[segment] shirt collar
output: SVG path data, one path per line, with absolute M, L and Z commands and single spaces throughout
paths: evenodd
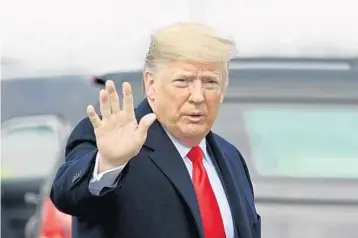
M 177 139 L 170 134 L 166 129 L 164 129 L 171 140 L 175 146 L 179 153 L 182 159 L 183 157 L 183 159 L 187 156 L 188 152 L 191 150 L 191 147 L 188 147 L 179 142 L 178 139 Z M 204 159 L 208 158 L 207 157 L 207 151 L 206 139 L 204 138 L 199 144 L 199 145 L 202 150 L 204 155 Z

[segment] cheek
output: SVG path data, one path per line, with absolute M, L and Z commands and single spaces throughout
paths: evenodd
M 222 96 L 217 94 L 208 94 L 205 99 L 206 99 L 206 103 L 208 107 L 209 110 L 213 110 L 213 109 L 215 110 L 220 105 L 222 100 Z
M 211 97 L 213 98 L 208 98 L 206 101 L 207 108 L 210 118 L 215 118 L 218 111 L 219 107 L 221 103 L 221 98 L 219 97 Z
M 183 88 L 178 88 L 172 87 L 167 90 L 167 92 L 166 99 L 169 101 L 174 103 L 179 106 L 179 105 L 183 105 L 188 99 L 188 96 L 187 89 Z
M 174 88 L 167 88 L 162 91 L 161 90 L 160 99 L 160 103 L 165 109 L 167 113 L 165 113 L 171 117 L 176 116 L 180 113 L 180 112 L 182 108 L 185 104 L 186 103 L 188 98 L 186 94 L 182 89 Z

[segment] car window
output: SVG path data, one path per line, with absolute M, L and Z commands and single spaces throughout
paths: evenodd
M 134 105 L 138 105 L 144 98 L 144 87 L 142 81 L 142 73 L 139 71 L 136 71 L 132 72 L 126 72 L 109 74 L 105 75 L 102 77 L 106 80 L 113 80 L 115 84 L 117 90 L 121 97 L 122 91 L 122 86 L 123 82 L 128 82 L 131 84 L 132 92 L 134 103 Z
M 239 104 L 223 104 L 214 130 L 228 139 L 238 147 L 243 149 L 245 157 L 250 160 L 250 164 L 255 173 L 261 176 L 288 177 L 333 178 L 358 178 L 358 110 L 352 108 L 300 106 L 289 105 L 285 106 L 255 106 L 245 107 Z
M 45 176 L 49 173 L 57 158 L 60 145 L 55 133 L 50 126 L 44 125 L 38 125 L 36 126 L 21 126 L 10 130 L 1 134 L 1 156 L 2 178 L 23 178 L 30 177 Z

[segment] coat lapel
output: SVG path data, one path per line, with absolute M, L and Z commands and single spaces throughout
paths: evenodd
M 249 238 L 253 237 L 251 228 L 250 223 L 247 216 L 248 212 L 247 210 L 248 208 L 244 188 L 241 183 L 243 174 L 235 174 L 230 166 L 228 162 L 229 161 L 222 152 L 214 136 L 214 134 L 210 132 L 207 137 L 208 143 L 220 170 L 222 177 L 224 183 L 222 184 L 227 188 L 225 190 L 232 213 L 233 218 L 240 238 Z
M 184 162 L 176 148 L 158 121 L 155 121 L 148 131 L 147 137 L 144 146 L 151 150 L 150 157 L 151 159 L 172 183 L 188 206 L 195 221 L 200 237 L 204 237 L 204 234 L 201 220 L 199 208 L 192 182 Z M 136 108 L 136 117 L 138 121 L 145 115 L 153 112 L 152 111 L 146 99 Z

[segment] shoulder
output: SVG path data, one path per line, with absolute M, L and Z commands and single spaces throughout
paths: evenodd
M 213 137 L 220 147 L 221 150 L 226 153 L 234 153 L 238 156 L 242 157 L 242 156 L 238 149 L 230 142 L 221 136 L 213 132 L 212 133 Z
M 238 163 L 242 164 L 245 168 L 246 170 L 247 166 L 245 160 L 242 154 L 237 147 L 227 140 L 221 136 L 215 133 L 212 133 L 215 140 L 218 144 L 222 153 L 232 162 L 234 163 Z
M 96 140 L 93 127 L 88 117 L 85 117 L 80 120 L 74 127 L 68 138 L 66 148 L 66 154 L 79 144 L 84 143 L 96 144 Z
M 228 160 L 228 162 L 233 166 L 231 167 L 236 167 L 244 171 L 252 192 L 253 194 L 253 188 L 250 175 L 249 169 L 246 162 L 244 157 L 240 151 L 236 148 L 236 146 L 231 143 L 221 136 L 213 132 L 212 133 L 212 134 L 215 140 L 220 148 L 221 151 Z
M 84 117 L 75 125 L 70 135 L 70 138 L 75 137 L 81 136 L 82 137 L 90 136 L 90 137 L 94 136 L 94 130 L 92 125 L 91 122 L 88 117 Z
M 88 117 L 83 117 L 85 118 L 80 119 L 76 125 L 75 124 L 74 130 L 85 129 L 92 128 L 92 126 L 91 122 Z

